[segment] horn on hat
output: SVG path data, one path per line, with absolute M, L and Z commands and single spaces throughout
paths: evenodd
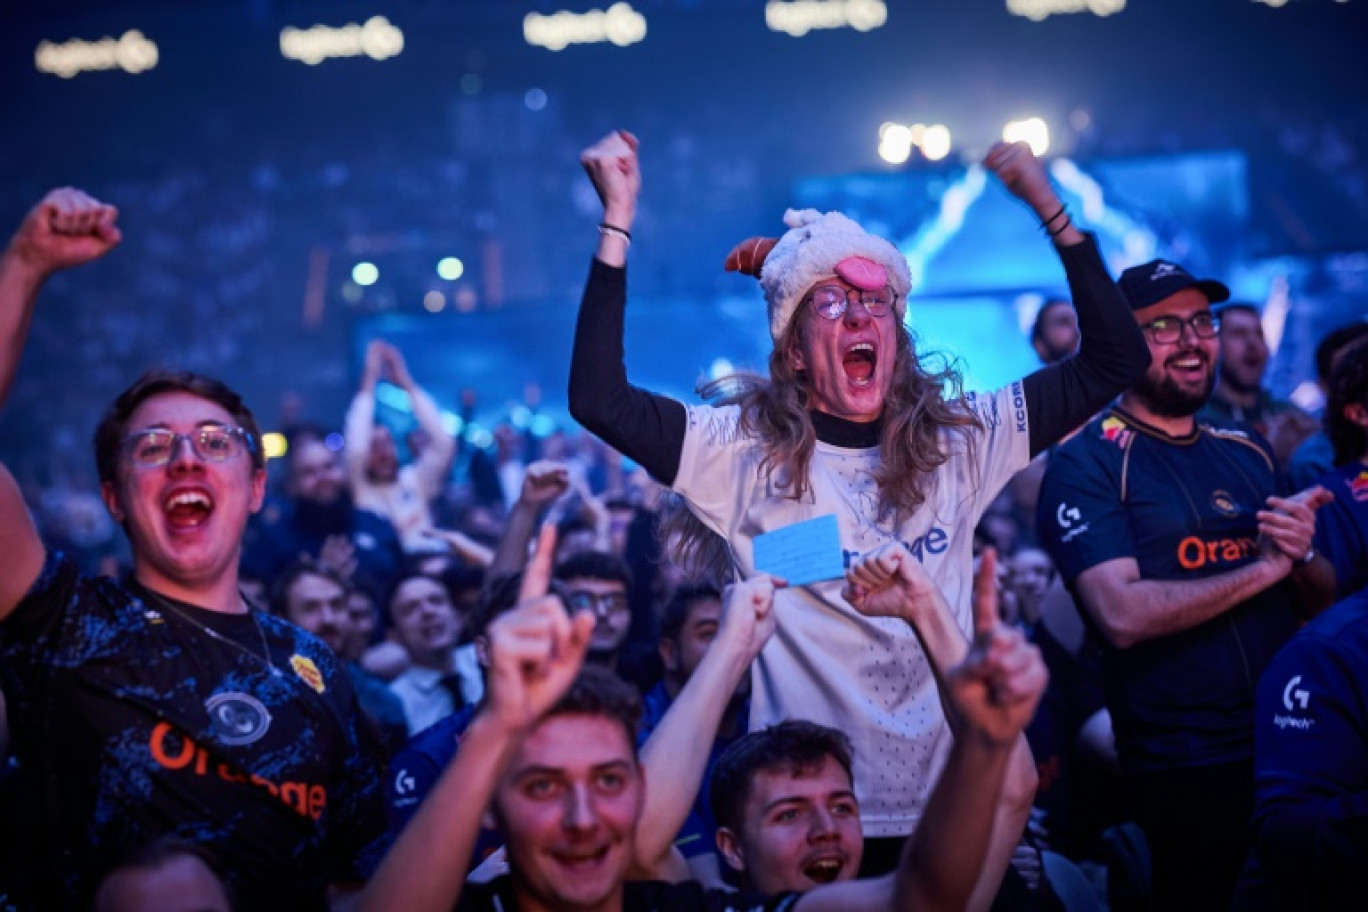
M 725 270 L 737 272 L 759 278 L 766 258 L 776 245 L 779 239 L 770 237 L 753 237 L 745 240 L 734 247 L 727 257 L 724 266 Z

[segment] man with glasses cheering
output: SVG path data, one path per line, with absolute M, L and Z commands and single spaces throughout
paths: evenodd
M 1319 487 L 1291 496 L 1281 491 L 1268 442 L 1241 429 L 1210 426 L 1193 417 L 1212 395 L 1220 325 L 1210 308 L 1230 295 L 1221 282 L 1196 279 L 1176 263 L 1157 260 L 1124 271 L 1118 283 L 1148 341 L 1151 363 L 1144 377 L 1051 458 L 1036 517 L 1041 537 L 1103 644 L 1106 691 L 1122 765 L 1151 851 L 1154 909 L 1226 909 L 1246 853 L 1253 802 L 1254 689 L 1264 668 L 1305 617 L 1325 608 L 1333 595 L 1333 574 L 1312 548 L 1316 509 L 1330 497 Z
M 265 460 L 255 419 L 236 393 L 216 380 L 180 370 L 148 372 L 115 400 L 95 432 L 95 453 L 103 500 L 131 540 L 134 569 L 127 582 L 81 577 L 72 561 L 43 548 L 10 473 L 0 465 L 0 652 L 16 752 L 39 813 L 32 823 L 37 909 L 84 907 L 102 868 L 130 847 L 167 837 L 201 843 L 219 857 L 245 909 L 325 909 L 328 889 L 363 882 L 386 849 L 380 751 L 363 725 L 346 673 L 322 641 L 279 618 L 251 611 L 238 591 L 238 565 L 244 524 L 263 502 Z M 9 389 L 39 290 L 51 273 L 96 259 L 118 244 L 117 211 L 75 189 L 51 192 L 26 218 L 0 259 L 0 394 Z

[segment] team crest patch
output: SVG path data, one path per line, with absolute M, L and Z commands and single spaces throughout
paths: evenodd
M 1368 471 L 1362 471 L 1356 477 L 1347 481 L 1351 494 L 1356 502 L 1361 502 L 1368 501 Z
M 322 694 L 326 690 L 322 674 L 312 660 L 296 653 L 290 660 L 290 666 L 298 676 L 302 680 L 318 693 Z
M 1114 417 L 1110 417 L 1103 420 L 1101 427 L 1103 438 L 1123 448 L 1133 433 L 1122 420 Z
M 1228 492 L 1218 489 L 1212 493 L 1211 499 L 1211 503 L 1215 510 L 1222 515 L 1228 517 L 1232 517 L 1238 515 L 1239 511 L 1239 506 L 1232 496 Z
M 261 702 L 251 695 L 239 692 L 223 692 L 212 695 L 205 703 L 214 733 L 223 744 L 230 746 L 245 746 L 260 740 L 269 728 L 272 720 L 268 710 Z

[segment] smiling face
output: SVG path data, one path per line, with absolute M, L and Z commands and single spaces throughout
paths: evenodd
M 205 461 L 186 440 L 177 440 L 169 460 L 161 466 L 137 465 L 124 448 L 119 454 L 114 480 L 102 483 L 102 496 L 113 517 L 125 524 L 133 551 L 136 577 L 151 588 L 173 594 L 207 590 L 236 578 L 241 539 L 249 516 L 260 508 L 265 490 L 265 471 L 255 469 L 246 446 L 222 462 Z M 237 423 L 224 407 L 189 392 L 168 392 L 150 396 L 133 411 L 124 426 L 130 434 L 149 429 L 165 429 L 177 434 L 190 434 L 206 426 L 236 427 Z
M 896 309 L 880 317 L 874 317 L 856 300 L 835 321 L 819 316 L 808 299 L 800 304 L 794 323 L 796 330 L 788 335 L 786 356 L 792 369 L 806 374 L 812 407 L 832 416 L 858 422 L 872 422 L 880 416 L 892 383 L 898 348 L 898 327 Z M 821 280 L 817 285 L 836 285 L 858 297 L 858 288 L 837 277 Z
M 809 890 L 817 885 L 856 878 L 863 851 L 863 839 L 858 806 L 849 775 L 839 761 L 824 755 L 817 765 L 795 771 L 782 769 L 761 770 L 752 778 L 738 832 L 721 826 L 716 836 L 723 856 L 732 867 L 744 871 L 751 886 L 765 894 Z
M 523 741 L 492 801 L 494 821 L 504 835 L 520 909 L 600 910 L 614 907 L 631 857 L 637 822 L 644 802 L 644 782 L 631 744 L 620 720 L 598 715 L 569 714 L 553 716 L 538 724 Z
M 1152 361 L 1145 376 L 1128 394 L 1146 410 L 1159 418 L 1180 419 L 1191 417 L 1206 403 L 1212 391 L 1219 345 L 1217 338 L 1199 338 L 1190 325 L 1184 325 L 1179 340 L 1169 343 L 1156 342 L 1151 331 L 1145 331 Z M 1197 288 L 1187 288 L 1136 312 L 1136 319 L 1142 326 L 1162 317 L 1190 320 L 1196 314 L 1210 313 L 1210 305 L 1206 296 Z

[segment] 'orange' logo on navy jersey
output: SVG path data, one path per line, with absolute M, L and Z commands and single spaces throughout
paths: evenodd
M 1247 537 L 1205 540 L 1197 536 L 1190 536 L 1179 542 L 1177 552 L 1178 561 L 1182 567 L 1189 570 L 1198 569 L 1212 564 L 1241 562 L 1257 553 L 1258 545 L 1255 539 Z

